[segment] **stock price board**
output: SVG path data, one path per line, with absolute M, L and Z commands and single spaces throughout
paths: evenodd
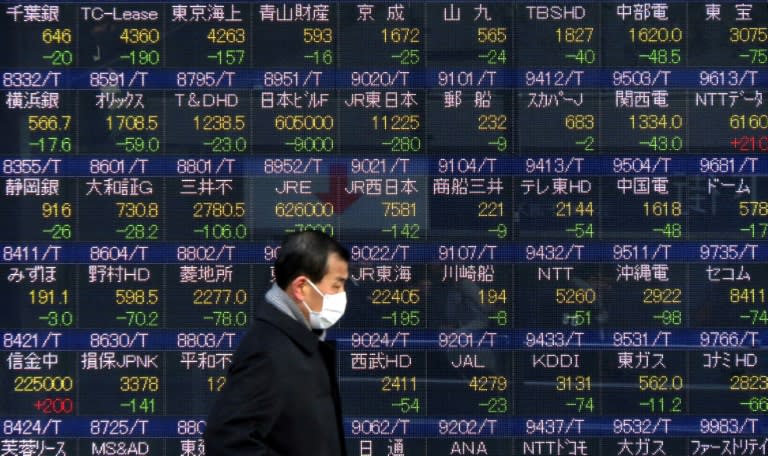
M 543 1 L 267 2 L 252 3 L 124 2 L 4 2 L 0 14 L 0 161 L 0 337 L 0 455 L 160 455 L 203 456 L 205 416 L 222 386 L 232 355 L 272 279 L 271 267 L 283 234 L 317 228 L 348 245 L 352 256 L 349 311 L 328 337 L 337 340 L 347 446 L 354 456 L 520 455 L 711 456 L 768 454 L 767 260 L 768 256 L 768 116 L 764 96 L 768 82 L 768 5 L 764 1 L 658 2 Z

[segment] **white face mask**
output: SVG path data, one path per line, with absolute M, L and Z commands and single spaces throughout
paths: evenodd
M 323 297 L 322 308 L 320 312 L 314 312 L 303 300 L 302 302 L 309 312 L 309 320 L 310 326 L 314 329 L 327 329 L 334 325 L 342 316 L 345 312 L 347 300 L 345 291 L 334 294 L 324 294 L 309 280 L 306 281 Z

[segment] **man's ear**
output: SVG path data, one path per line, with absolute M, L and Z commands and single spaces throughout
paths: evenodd
M 286 293 L 297 302 L 301 302 L 305 300 L 305 295 L 303 290 L 307 280 L 306 276 L 301 275 L 296 277 L 290 282 Z

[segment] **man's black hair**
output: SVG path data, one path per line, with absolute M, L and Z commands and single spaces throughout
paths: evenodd
M 319 231 L 309 230 L 288 235 L 283 242 L 274 266 L 276 282 L 279 287 L 286 289 L 290 282 L 298 276 L 304 275 L 317 284 L 327 272 L 327 263 L 330 255 L 336 253 L 346 262 L 350 262 L 350 255 L 348 250 L 333 238 Z

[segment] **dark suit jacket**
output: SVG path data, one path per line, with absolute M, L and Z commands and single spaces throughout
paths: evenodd
M 293 456 L 346 456 L 340 401 L 335 370 L 335 349 L 329 344 L 322 341 L 302 323 L 296 321 L 269 303 L 263 303 L 252 326 L 241 341 L 227 373 L 227 380 L 210 413 L 204 435 L 207 456 L 251 456 L 270 455 Z

